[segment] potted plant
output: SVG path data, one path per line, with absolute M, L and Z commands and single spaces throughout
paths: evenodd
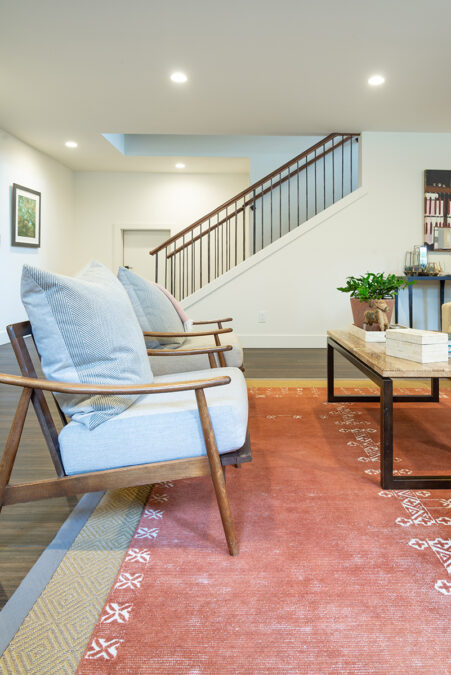
M 373 309 L 375 300 L 384 300 L 388 308 L 386 312 L 388 321 L 390 323 L 395 301 L 395 297 L 400 289 L 404 288 L 413 282 L 394 274 L 374 273 L 369 272 L 358 277 L 351 276 L 347 277 L 345 286 L 336 288 L 341 292 L 350 293 L 351 307 L 353 314 L 354 324 L 362 329 L 365 323 L 364 318 L 366 312 Z M 379 326 L 376 322 L 370 329 L 373 330 L 379 330 Z

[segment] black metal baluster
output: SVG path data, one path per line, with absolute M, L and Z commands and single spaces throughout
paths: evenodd
M 350 140 L 350 192 L 354 191 L 353 190 L 353 144 L 352 146 L 353 141 L 353 137 L 351 135 Z
M 244 196 L 243 201 L 243 262 L 246 258 L 246 200 Z
M 226 270 L 227 272 L 230 268 L 230 250 L 231 246 L 230 233 L 231 226 L 230 221 L 228 214 L 228 207 L 226 207 L 226 262 Z
M 263 250 L 264 246 L 264 194 L 263 185 L 262 183 L 261 190 L 261 241 L 261 247 Z
M 165 251 L 165 286 L 166 290 L 168 286 L 168 259 L 167 255 L 168 253 L 168 249 L 166 246 Z
M 171 257 L 170 260 L 170 280 L 171 278 L 170 285 L 170 291 L 173 296 L 174 294 L 174 268 L 173 257 Z
M 188 246 L 186 246 L 184 250 L 184 254 L 186 270 L 186 295 L 184 292 L 184 297 L 186 297 L 189 293 L 188 287 L 189 275 L 189 268 L 188 261 L 189 263 L 188 254 Z
M 227 219 L 221 226 L 221 274 L 224 274 L 224 264 L 226 261 L 226 257 L 227 251 L 225 247 L 224 246 L 224 232 L 227 236 Z
M 305 161 L 305 174 L 306 194 L 306 222 L 308 219 L 308 160 L 307 162 L 308 156 L 306 156 Z
M 181 278 L 182 276 L 181 283 L 181 299 L 185 298 L 184 297 L 185 283 L 185 250 L 184 246 L 185 242 L 185 235 L 183 235 L 182 242 L 182 249 L 180 253 L 181 255 Z
M 207 234 L 208 240 L 208 283 L 210 283 L 211 275 L 211 242 L 210 237 L 211 233 L 210 222 L 210 218 L 208 221 L 208 236 Z
M 333 199 L 333 203 L 335 203 L 335 149 L 334 151 L 335 136 L 332 140 L 332 179 Z
M 342 184 L 342 199 L 344 195 L 344 145 L 343 140 L 344 140 L 343 136 L 341 137 L 342 143 L 341 147 L 342 153 L 342 168 L 341 172 Z
M 317 213 L 317 163 L 316 159 L 317 155 L 317 151 L 315 148 L 314 155 L 314 176 L 315 196 L 315 216 Z
M 194 231 L 192 228 L 191 233 L 191 294 L 196 291 L 195 290 L 195 250 L 194 235 Z
M 255 193 L 255 189 L 253 192 L 253 203 L 251 207 L 253 215 L 253 252 L 255 255 L 256 249 L 256 210 Z
M 157 284 L 158 282 L 158 251 L 155 255 L 155 280 Z
M 179 266 L 178 264 L 179 272 L 179 290 L 178 299 L 181 300 L 182 298 L 182 284 L 184 276 L 183 273 L 183 251 L 178 251 L 180 252 L 176 255 L 179 256 Z
M 218 237 L 218 231 L 219 213 L 216 219 L 215 236 L 215 279 L 219 276 L 218 272 L 219 266 L 219 258 Z
M 299 161 L 297 161 L 296 166 L 296 170 L 297 190 L 297 226 L 301 225 L 300 224 L 300 195 L 299 174 Z
M 238 230 L 237 217 L 237 203 L 235 200 L 235 267 L 237 264 L 237 252 L 238 248 L 237 235 Z
M 288 232 L 292 231 L 291 230 L 291 167 L 288 167 L 288 182 L 287 180 L 288 186 Z
M 270 234 L 271 244 L 273 241 L 273 179 L 271 176 L 270 183 Z
M 281 238 L 282 234 L 282 183 L 281 181 L 282 177 L 282 173 L 279 173 L 279 238 Z
M 199 261 L 199 265 L 200 275 L 199 273 L 200 281 L 200 286 L 198 287 L 202 288 L 202 276 L 203 272 L 202 268 L 203 264 L 203 245 L 202 226 L 202 222 L 200 225 L 199 232 L 200 236 L 199 241 L 200 246 L 199 257 L 200 263 Z
M 323 211 L 326 207 L 326 163 L 325 165 L 326 159 L 326 155 L 325 153 L 326 149 L 326 145 L 324 145 L 323 148 Z

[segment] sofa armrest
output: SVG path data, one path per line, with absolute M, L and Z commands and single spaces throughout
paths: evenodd
M 52 392 L 72 394 L 113 395 L 148 394 L 178 392 L 192 390 L 196 390 L 229 384 L 232 378 L 226 376 L 220 376 L 212 378 L 182 382 L 172 382 L 161 384 L 141 384 L 119 385 L 69 383 L 37 378 L 26 377 L 0 373 L 0 383 L 21 387 L 25 389 L 35 389 Z

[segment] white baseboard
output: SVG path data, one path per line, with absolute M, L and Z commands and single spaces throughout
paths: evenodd
M 265 335 L 258 335 L 240 334 L 240 339 L 244 348 L 325 348 L 327 345 L 327 337 L 324 335 Z
M 2 330 L 4 331 L 0 331 L 0 345 L 6 344 L 9 343 L 9 339 L 6 331 Z

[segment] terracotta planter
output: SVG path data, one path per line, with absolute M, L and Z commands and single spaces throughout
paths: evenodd
M 363 328 L 363 321 L 365 312 L 372 309 L 368 302 L 362 302 L 357 298 L 352 298 L 350 299 L 353 316 L 353 322 L 357 327 Z M 384 300 L 388 306 L 387 317 L 390 323 L 394 307 L 395 301 L 392 297 Z M 380 331 L 378 324 L 374 324 L 370 327 L 367 327 L 367 330 Z

